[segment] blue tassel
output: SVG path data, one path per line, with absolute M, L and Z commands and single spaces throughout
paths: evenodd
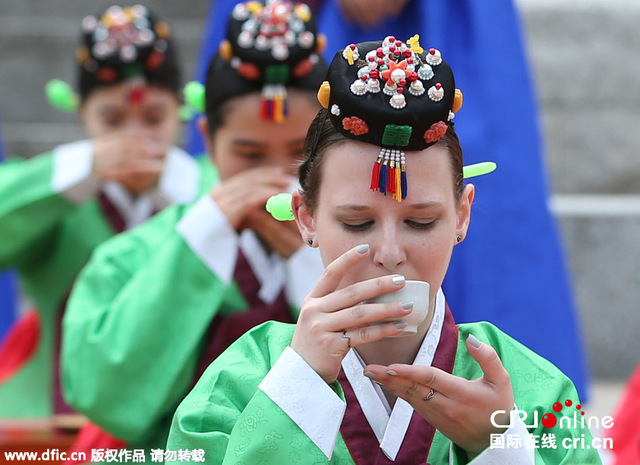
M 406 171 L 402 171 L 401 174 L 401 181 L 402 195 L 402 199 L 405 199 L 407 195 L 407 184 Z
M 384 194 L 386 195 L 387 181 L 387 165 L 383 163 L 380 169 L 379 184 L 379 191 Z

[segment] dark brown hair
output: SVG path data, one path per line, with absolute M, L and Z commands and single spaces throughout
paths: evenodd
M 304 141 L 303 154 L 304 160 L 298 168 L 299 181 L 306 200 L 307 210 L 313 211 L 317 202 L 321 180 L 321 169 L 324 156 L 328 149 L 351 140 L 337 131 L 327 116 L 329 110 L 323 109 L 318 112 L 310 126 Z M 458 137 L 454 130 L 453 125 L 449 124 L 445 135 L 433 145 L 446 148 L 450 156 L 450 164 L 453 173 L 456 199 L 459 200 L 462 194 L 464 186 L 463 181 L 463 156 Z

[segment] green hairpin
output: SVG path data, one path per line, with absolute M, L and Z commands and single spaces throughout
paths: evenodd
M 69 112 L 73 112 L 77 110 L 79 105 L 79 98 L 73 91 L 70 85 L 64 81 L 57 79 L 52 79 L 46 84 L 45 89 L 46 97 L 50 105 L 59 110 Z
M 200 83 L 195 81 L 191 81 L 185 85 L 184 90 L 185 102 L 199 112 L 204 114 L 205 108 L 205 87 Z
M 292 210 L 292 195 L 289 193 L 280 193 L 269 198 L 266 204 L 266 209 L 277 221 L 290 221 L 295 219 Z
M 295 219 L 292 210 L 291 201 L 292 203 L 292 195 L 288 193 L 280 193 L 269 198 L 266 204 L 266 209 L 277 221 L 290 221 Z M 463 177 L 465 179 L 490 173 L 497 168 L 496 162 L 482 162 L 463 167 Z
M 192 81 L 185 85 L 183 92 L 186 103 L 179 108 L 179 117 L 184 121 L 188 121 L 194 118 L 199 113 L 204 113 L 205 109 L 205 88 L 200 82 Z
M 482 175 L 490 173 L 494 171 L 497 167 L 496 162 L 482 162 L 474 164 L 468 165 L 463 167 L 463 178 L 465 179 Z

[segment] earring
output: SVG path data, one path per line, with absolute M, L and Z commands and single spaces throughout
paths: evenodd
M 457 235 L 456 239 L 458 243 L 462 240 L 462 236 L 458 235 Z
M 308 238 L 307 243 L 308 241 L 309 246 L 313 246 L 313 242 L 314 242 L 313 238 Z

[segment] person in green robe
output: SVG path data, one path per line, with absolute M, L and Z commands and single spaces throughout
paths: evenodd
M 141 5 L 131 7 L 110 7 L 99 15 L 84 17 L 77 54 L 77 95 L 60 81 L 51 83 L 48 94 L 56 106 L 76 112 L 88 139 L 57 146 L 52 151 L 28 159 L 14 158 L 0 165 L 0 269 L 15 268 L 19 271 L 21 288 L 35 308 L 22 317 L 0 346 L 0 418 L 39 418 L 70 411 L 62 399 L 57 381 L 59 327 L 68 294 L 78 273 L 96 247 L 119 232 L 132 228 L 172 203 L 193 201 L 212 176 L 208 160 L 197 161 L 174 144 L 179 132 L 180 70 L 169 26 Z
M 301 188 L 293 194 L 292 207 L 300 232 L 310 246 L 319 249 L 326 269 L 302 304 L 297 325 L 268 322 L 245 334 L 211 364 L 175 413 L 164 458 L 166 463 L 176 463 L 185 453 L 211 464 L 281 464 L 285 463 L 378 464 L 592 464 L 601 463 L 590 433 L 574 416 L 580 417 L 581 407 L 573 383 L 554 366 L 487 322 L 456 325 L 441 288 L 454 248 L 461 246 L 469 231 L 475 188 L 462 179 L 482 173 L 483 165 L 464 167 L 461 148 L 451 121 L 462 105 L 462 94 L 455 86 L 453 73 L 439 50 L 422 45 L 417 34 L 405 40 L 390 36 L 380 41 L 347 45 L 335 55 L 318 95 L 323 107 L 308 130 L 304 150 L 305 160 L 298 170 Z M 414 285 L 411 281 L 428 282 L 429 288 L 411 296 L 390 294 Z M 419 308 L 426 309 L 423 322 L 412 320 Z
M 75 284 L 64 318 L 61 363 L 62 384 L 66 400 L 92 421 L 131 447 L 163 447 L 166 442 L 170 420 L 177 406 L 204 370 L 233 340 L 251 328 L 270 319 L 294 322 L 303 300 L 324 268 L 317 250 L 305 247 L 295 224 L 277 222 L 264 209 L 268 197 L 298 185 L 295 175 L 307 129 L 319 108 L 315 94 L 326 73 L 326 63 L 317 55 L 323 43 L 307 5 L 285 2 L 251 3 L 251 9 L 236 12 L 229 20 L 228 34 L 209 66 L 205 86 L 205 118 L 200 121 L 200 128 L 219 178 L 209 191 L 191 204 L 172 206 L 143 225 L 99 246 Z M 246 31 L 257 31 L 249 44 Z M 254 45 L 266 41 L 268 48 Z

